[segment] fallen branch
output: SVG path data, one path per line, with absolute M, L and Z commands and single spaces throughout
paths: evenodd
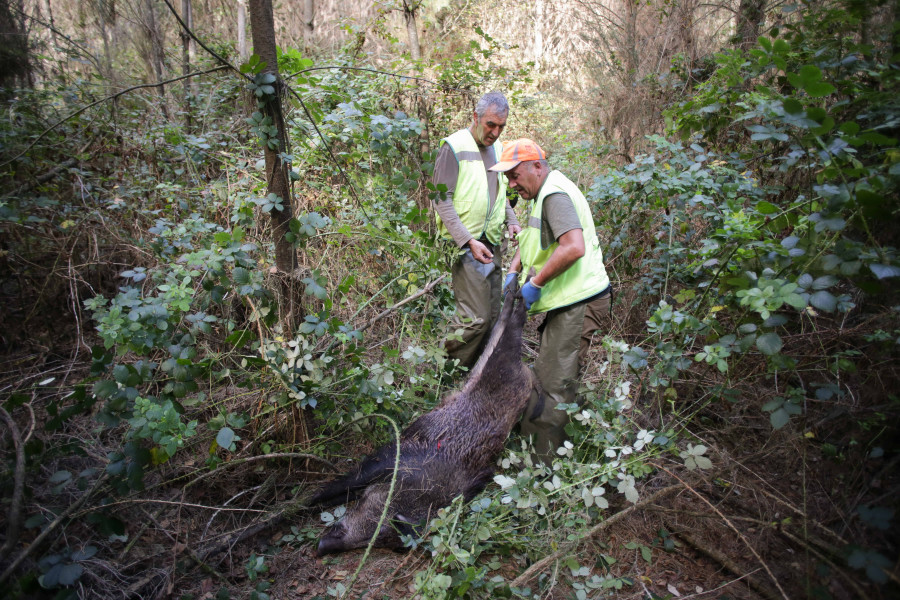
M 381 312 L 368 322 L 358 329 L 359 332 L 363 332 L 377 322 L 402 306 L 430 292 L 435 286 L 446 278 L 447 274 L 444 274 L 439 277 L 428 284 L 420 291 L 406 298 Z
M 608 527 L 619 521 L 632 512 L 645 507 L 686 486 L 682 484 L 676 484 L 660 489 L 641 501 L 613 515 L 590 529 L 585 536 L 574 545 L 557 551 L 536 562 L 511 583 L 509 587 L 522 587 L 533 577 L 541 572 L 550 564 L 560 559 L 574 548 L 580 542 L 586 539 L 594 538 Z
M 776 600 L 779 596 L 744 572 L 747 571 L 735 563 L 728 557 L 714 548 L 710 548 L 703 544 L 686 532 L 676 532 L 673 527 L 667 525 L 668 530 L 679 537 L 702 554 L 715 561 L 738 577 L 746 576 L 747 583 L 755 592 L 769 600 Z
M 734 531 L 763 568 L 775 585 L 784 600 L 790 599 L 769 567 L 755 549 L 741 532 L 735 527 L 733 523 L 714 506 L 710 501 L 697 491 L 687 484 L 679 477 L 664 466 L 651 463 L 651 465 L 664 471 L 680 482 L 692 493 L 696 496 L 718 515 L 732 531 Z

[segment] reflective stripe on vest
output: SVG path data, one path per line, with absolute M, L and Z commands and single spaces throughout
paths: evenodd
M 585 254 L 565 271 L 552 279 L 543 286 L 540 299 L 532 305 L 529 312 L 535 314 L 570 305 L 602 292 L 609 284 L 599 243 L 587 201 L 576 185 L 557 170 L 549 173 L 534 201 L 527 226 L 518 236 L 522 266 L 519 285 L 523 285 L 532 267 L 536 273 L 540 271 L 559 244 L 555 241 L 547 248 L 541 248 L 541 219 L 544 199 L 554 193 L 566 193 L 572 201 L 581 225 L 584 238 Z
M 500 242 L 506 217 L 506 177 L 498 173 L 498 188 L 496 200 L 491 204 L 487 175 L 480 151 L 469 129 L 463 129 L 440 141 L 449 144 L 453 151 L 459 167 L 459 171 L 453 196 L 453 205 L 462 223 L 473 237 L 477 239 L 484 234 L 491 243 L 496 244 Z M 447 239 L 452 239 L 451 235 L 435 211 L 438 234 Z M 498 141 L 493 146 L 495 158 L 499 156 L 502 150 L 502 143 Z

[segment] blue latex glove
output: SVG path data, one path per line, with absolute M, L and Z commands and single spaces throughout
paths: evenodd
M 538 301 L 542 294 L 541 288 L 536 287 L 529 281 L 521 288 L 521 293 L 525 301 L 526 309 L 530 309 L 533 304 Z
M 502 290 L 505 294 L 508 290 L 507 289 L 512 282 L 518 277 L 518 272 L 509 272 L 506 277 L 503 284 Z

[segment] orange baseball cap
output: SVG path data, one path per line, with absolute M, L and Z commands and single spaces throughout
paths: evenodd
M 500 161 L 490 168 L 490 171 L 505 172 L 514 168 L 523 161 L 546 160 L 546 155 L 542 149 L 532 140 L 525 138 L 521 138 L 514 141 L 504 143 Z

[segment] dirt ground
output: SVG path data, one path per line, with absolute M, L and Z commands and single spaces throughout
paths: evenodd
M 692 433 L 711 449 L 714 470 L 688 473 L 678 462 L 660 458 L 654 474 L 638 483 L 642 498 L 635 507 L 621 500 L 605 511 L 605 522 L 586 538 L 539 550 L 544 559 L 538 565 L 522 556 L 503 556 L 497 573 L 549 599 L 578 598 L 569 572 L 564 559 L 573 556 L 593 574 L 628 578 L 622 588 L 590 591 L 593 598 L 874 599 L 900 598 L 900 571 L 896 562 L 883 570 L 889 581 L 879 586 L 847 560 L 853 548 L 877 549 L 886 556 L 897 556 L 897 525 L 882 529 L 868 526 L 853 509 L 861 505 L 897 505 L 900 488 L 897 453 L 869 457 L 855 440 L 875 426 L 885 447 L 890 448 L 898 426 L 896 400 L 875 394 L 844 406 L 810 407 L 807 420 L 773 432 L 766 414 L 750 403 L 711 402 L 696 409 Z M 28 523 L 2 568 L 14 557 L 22 557 L 13 588 L 18 597 L 54 597 L 36 586 L 37 561 L 65 547 L 96 546 L 99 552 L 81 563 L 84 573 L 74 590 L 82 598 L 251 598 L 259 580 L 251 580 L 246 566 L 252 554 L 266 556 L 260 580 L 271 580 L 271 599 L 332 598 L 328 588 L 352 585 L 346 598 L 393 599 L 414 597 L 414 574 L 427 568 L 431 557 L 422 549 L 400 554 L 377 548 L 364 560 L 362 550 L 322 559 L 312 551 L 323 526 L 318 512 L 302 511 L 239 541 L 233 540 L 326 479 L 330 471 L 321 463 L 295 456 L 227 464 L 210 473 L 202 466 L 206 437 L 178 454 L 186 459 L 148 473 L 145 490 L 124 496 L 103 508 L 91 491 L 100 474 L 87 475 L 84 483 L 60 488 L 47 480 L 61 468 L 77 474 L 92 467 L 100 473 L 121 435 L 99 429 L 89 415 L 77 416 L 56 432 L 43 430 L 50 401 L 60 394 L 47 388 L 10 412 L 30 447 L 43 449 L 41 463 L 27 465 L 28 492 L 21 520 L 44 514 L 50 523 L 64 508 L 75 505 L 64 524 L 42 541 L 39 528 Z M 85 376 L 89 365 L 83 354 L 59 354 L 38 347 L 0 357 L 0 388 L 7 394 L 53 376 L 55 389 L 65 390 Z M 114 515 L 124 523 L 127 537 L 118 537 L 89 515 Z M 642 415 L 658 414 L 652 397 L 638 394 L 636 409 Z M 13 464 L 9 430 L 2 428 L 0 447 L 7 464 Z M 897 381 L 895 365 L 881 369 L 879 381 Z M 9 503 L 6 492 L 0 530 L 7 532 Z M 360 456 L 372 448 L 360 447 L 346 454 Z M 252 459 L 252 454 L 238 453 L 235 459 Z M 637 416 L 654 427 L 653 417 Z

